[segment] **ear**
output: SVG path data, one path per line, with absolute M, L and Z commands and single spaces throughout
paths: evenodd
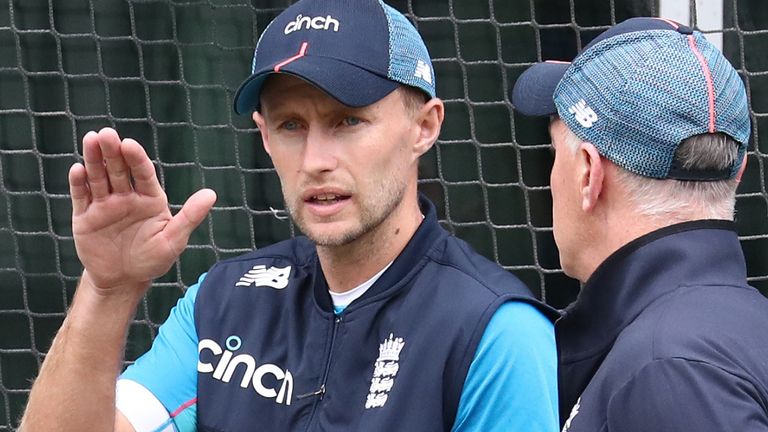
M 428 151 L 438 139 L 444 117 L 444 103 L 438 98 L 433 98 L 425 103 L 416 115 L 415 120 L 417 128 L 417 135 L 414 147 L 417 158 Z
M 601 193 L 603 191 L 605 163 L 594 145 L 588 142 L 581 142 L 578 152 L 578 179 L 582 202 L 582 210 L 586 212 L 593 210 L 596 206 Z
M 260 132 L 262 138 L 262 142 L 264 149 L 267 154 L 271 156 L 271 153 L 269 145 L 269 137 L 268 130 L 266 125 L 266 121 L 263 115 L 257 111 L 252 112 L 252 118 L 256 124 Z
M 747 166 L 748 156 L 745 151 L 745 153 L 743 157 L 742 163 L 735 177 L 736 181 L 740 182 L 743 175 Z

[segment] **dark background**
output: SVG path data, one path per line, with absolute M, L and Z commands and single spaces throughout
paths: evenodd
M 110 126 L 142 143 L 154 160 L 174 210 L 193 192 L 203 186 L 215 189 L 220 197 L 214 210 L 192 237 L 190 245 L 170 272 L 156 283 L 140 307 L 131 330 L 126 356 L 129 362 L 146 350 L 177 298 L 214 262 L 294 235 L 292 224 L 281 219 L 283 206 L 278 181 L 249 117 L 236 116 L 230 108 L 235 89 L 247 74 L 258 34 L 290 1 L 246 0 L 9 0 L 0 9 L 0 431 L 15 428 L 31 383 L 69 304 L 81 269 L 71 237 L 67 171 L 80 157 L 80 138 L 88 131 Z M 421 189 L 436 203 L 442 225 L 521 278 L 548 303 L 561 308 L 574 299 L 580 285 L 562 274 L 551 232 L 551 199 L 548 186 L 551 159 L 545 121 L 522 118 L 513 112 L 506 94 L 518 75 L 531 63 L 544 59 L 572 60 L 578 49 L 611 24 L 633 16 L 658 14 L 658 4 L 647 0 L 398 0 L 389 3 L 410 16 L 424 37 L 434 59 L 438 96 L 446 101 L 447 117 L 438 145 L 421 160 Z M 750 97 L 754 125 L 747 172 L 739 190 L 737 224 L 747 258 L 750 282 L 768 295 L 768 260 L 764 254 L 768 233 L 765 156 L 768 139 L 759 140 L 759 133 L 768 131 L 768 10 L 760 0 L 726 0 L 724 6 L 724 52 L 744 78 Z

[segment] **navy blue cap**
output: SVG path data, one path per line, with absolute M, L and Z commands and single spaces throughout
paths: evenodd
M 423 41 L 414 27 L 401 13 L 378 0 L 302 0 L 292 5 L 276 17 L 263 32 L 256 46 L 250 76 L 242 83 L 235 96 L 234 109 L 239 115 L 260 109 L 260 94 L 263 83 L 271 73 L 284 73 L 297 76 L 319 88 L 345 105 L 356 107 L 367 106 L 379 100 L 401 85 L 408 85 L 421 90 L 430 97 L 435 97 L 434 74 L 429 54 Z
M 652 178 L 703 181 L 730 179 L 738 172 L 750 135 L 749 111 L 745 88 L 735 69 L 719 51 L 699 32 L 671 21 L 657 18 L 642 17 L 629 19 L 600 34 L 579 53 L 571 64 L 559 62 L 545 62 L 534 65 L 523 73 L 516 82 L 511 96 L 515 109 L 526 115 L 542 116 L 556 114 L 578 138 L 594 144 L 600 154 L 633 173 Z M 675 159 L 677 148 L 684 139 L 706 133 L 725 133 L 739 143 L 739 156 L 733 165 L 723 170 L 684 170 Z

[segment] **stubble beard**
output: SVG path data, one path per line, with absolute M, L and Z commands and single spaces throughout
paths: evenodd
M 379 182 L 367 196 L 356 195 L 359 204 L 360 212 L 359 220 L 351 227 L 341 232 L 333 233 L 317 232 L 313 231 L 298 208 L 303 203 L 300 197 L 290 200 L 286 200 L 288 213 L 294 222 L 302 232 L 306 236 L 318 246 L 327 247 L 337 247 L 347 245 L 374 231 L 393 213 L 404 197 L 407 186 L 407 180 L 402 172 L 389 176 L 385 181 Z M 284 197 L 288 196 L 283 188 Z

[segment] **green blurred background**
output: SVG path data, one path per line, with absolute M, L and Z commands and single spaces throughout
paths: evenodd
M 110 126 L 142 143 L 155 163 L 175 211 L 189 194 L 203 186 L 215 189 L 220 197 L 211 215 L 193 235 L 190 245 L 168 274 L 156 282 L 139 309 L 130 334 L 126 357 L 129 362 L 145 351 L 176 300 L 215 261 L 281 240 L 296 233 L 284 216 L 278 181 L 249 117 L 236 116 L 230 108 L 235 89 L 248 72 L 254 45 L 262 29 L 291 1 L 245 0 L 8 0 L 0 9 L 0 431 L 15 429 L 31 383 L 65 313 L 81 271 L 71 236 L 67 170 L 80 156 L 80 138 L 88 131 Z M 399 0 L 388 3 L 407 14 L 423 35 L 434 59 L 438 95 L 446 101 L 446 121 L 438 144 L 421 161 L 421 189 L 436 203 L 442 225 L 523 279 L 537 295 L 559 308 L 574 300 L 580 285 L 562 274 L 552 236 L 548 169 L 552 162 L 545 122 L 515 115 L 506 95 L 521 71 L 539 59 L 571 60 L 582 45 L 613 23 L 635 16 L 658 16 L 662 6 L 653 0 Z M 759 140 L 760 132 L 768 133 L 768 9 L 761 0 L 727 0 L 722 3 L 722 24 L 711 33 L 722 36 L 724 52 L 744 78 L 750 96 L 754 127 L 747 173 L 739 190 L 737 223 L 748 262 L 750 282 L 768 295 L 768 229 L 765 163 L 768 139 Z M 713 12 L 705 7 L 713 1 L 674 0 L 690 12 L 692 25 Z

